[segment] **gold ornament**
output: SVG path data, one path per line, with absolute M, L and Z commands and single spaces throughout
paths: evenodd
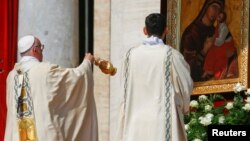
M 33 119 L 31 118 L 22 118 L 18 120 L 20 121 L 18 123 L 19 127 L 19 133 L 20 141 L 34 141 L 38 140 L 36 138 L 36 132 L 35 123 Z
M 111 62 L 98 58 L 100 57 L 95 57 L 94 64 L 99 67 L 102 72 L 106 74 L 108 74 L 112 76 L 116 74 L 117 70 L 112 64 Z

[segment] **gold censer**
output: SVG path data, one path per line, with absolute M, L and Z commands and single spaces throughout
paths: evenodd
M 100 57 L 95 57 L 94 64 L 100 68 L 100 69 L 103 73 L 108 74 L 112 76 L 114 76 L 116 74 L 117 70 L 113 65 L 111 62 L 98 58 Z

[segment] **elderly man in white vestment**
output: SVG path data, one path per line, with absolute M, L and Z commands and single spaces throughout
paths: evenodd
M 90 53 L 87 53 L 82 63 L 77 68 L 62 68 L 55 64 L 52 64 L 48 62 L 42 62 L 43 58 L 43 53 L 44 46 L 37 37 L 31 35 L 27 35 L 18 40 L 18 49 L 22 57 L 20 62 L 16 63 L 13 70 L 9 74 L 7 80 L 7 116 L 5 135 L 5 141 L 98 141 L 97 122 L 97 117 L 95 103 L 93 93 L 93 82 L 92 65 L 94 58 Z
M 147 37 L 142 44 L 137 47 L 131 48 L 126 54 L 124 60 L 122 81 L 124 89 L 124 93 L 121 104 L 121 109 L 119 115 L 119 119 L 117 141 L 186 141 L 187 139 L 184 126 L 184 121 L 183 116 L 189 112 L 189 107 L 190 97 L 193 87 L 193 82 L 190 75 L 189 65 L 185 61 L 183 57 L 178 51 L 171 47 L 164 44 L 163 40 L 167 32 L 165 17 L 158 13 L 154 13 L 146 16 L 144 32 Z

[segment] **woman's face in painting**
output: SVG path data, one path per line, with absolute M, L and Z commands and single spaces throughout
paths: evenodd
M 211 3 L 213 4 L 209 5 L 208 9 L 207 9 L 205 17 L 206 15 L 210 21 L 213 22 L 215 21 L 217 17 L 221 10 L 221 9 L 220 5 L 216 3 Z

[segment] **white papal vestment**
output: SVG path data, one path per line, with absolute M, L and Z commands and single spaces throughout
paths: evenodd
M 24 78 L 27 88 L 27 92 L 30 96 L 31 101 L 26 103 L 31 109 L 29 109 L 35 122 L 37 141 L 98 141 L 97 120 L 96 110 L 93 93 L 93 80 L 91 64 L 88 60 L 84 60 L 77 68 L 61 68 L 57 65 L 44 62 L 39 62 L 32 58 L 31 61 L 24 61 L 16 64 L 13 70 L 9 74 L 7 80 L 7 109 L 8 107 L 5 137 L 5 141 L 19 141 L 19 134 L 17 122 L 18 117 L 20 117 L 18 108 L 18 93 L 16 90 L 18 81 L 18 71 L 22 74 L 26 74 Z
M 190 72 L 188 64 L 185 61 L 182 55 L 176 50 L 169 46 L 162 44 L 153 44 L 155 45 L 145 44 L 138 47 L 133 48 L 127 52 L 124 62 L 123 73 L 123 83 L 124 93 L 119 115 L 118 137 L 117 141 L 172 141 L 185 141 L 186 139 L 183 119 L 183 115 L 189 111 L 189 104 L 193 86 L 193 82 L 190 76 Z

